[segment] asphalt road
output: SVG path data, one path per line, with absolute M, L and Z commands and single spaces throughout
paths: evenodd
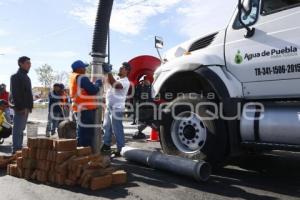
M 176 199 L 188 200 L 193 199 L 197 200 L 204 199 L 237 199 L 256 200 L 265 199 L 269 200 L 282 199 L 300 199 L 300 154 L 295 153 L 275 152 L 258 156 L 249 156 L 242 158 L 237 158 L 230 162 L 228 166 L 213 174 L 208 182 L 204 183 L 198 183 L 191 179 L 166 172 L 151 169 L 131 163 L 127 162 L 123 158 L 113 160 L 113 165 L 125 169 L 128 173 L 128 184 L 100 191 L 94 192 L 77 187 L 74 188 L 45 185 L 7 176 L 5 171 L 0 171 L 0 200 L 29 200 L 70 199 L 75 200 L 114 199 L 144 199 L 171 200 Z M 137 129 L 126 122 L 126 139 L 129 146 L 141 147 L 146 149 L 157 150 L 161 149 L 159 143 L 149 143 L 145 141 L 134 142 L 130 139 L 133 132 Z M 5 153 L 9 152 L 11 140 L 7 140 L 4 145 L 0 146 L 0 152 Z M 42 135 L 43 126 L 39 129 Z M 149 134 L 149 130 L 145 131 Z

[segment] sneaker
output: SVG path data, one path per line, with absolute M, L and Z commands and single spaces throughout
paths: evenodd
M 101 149 L 101 152 L 104 152 L 111 151 L 111 147 L 105 144 L 104 143 Z
M 131 125 L 136 125 L 136 122 L 132 122 Z
M 121 157 L 120 151 L 116 151 L 110 156 L 113 158 Z
M 131 137 L 136 140 L 141 139 L 145 139 L 146 137 L 146 135 L 145 134 L 141 132 L 137 132 L 136 134 Z

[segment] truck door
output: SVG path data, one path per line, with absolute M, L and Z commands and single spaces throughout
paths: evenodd
M 280 98 L 293 97 L 300 97 L 300 92 L 299 88 L 300 82 L 300 0 L 252 0 L 252 6 L 251 13 L 247 15 L 242 13 L 243 22 L 255 30 L 254 36 L 249 38 L 245 38 L 246 29 L 244 29 L 238 19 L 238 12 L 237 10 L 230 24 L 227 29 L 227 33 L 225 45 L 225 51 L 226 63 L 228 70 L 242 82 L 244 95 L 247 98 L 265 98 L 276 97 Z

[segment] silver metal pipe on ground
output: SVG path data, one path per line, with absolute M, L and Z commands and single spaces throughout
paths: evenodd
M 196 161 L 186 158 L 176 156 L 166 155 L 159 152 L 145 150 L 129 147 L 124 147 L 121 152 L 121 154 L 126 160 L 136 162 L 155 169 L 163 170 L 172 172 L 176 174 L 187 176 L 194 179 L 198 181 L 206 181 L 209 179 L 211 172 L 211 166 L 204 161 Z

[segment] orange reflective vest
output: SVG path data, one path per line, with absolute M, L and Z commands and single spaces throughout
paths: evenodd
M 74 112 L 79 112 L 83 110 L 93 110 L 97 108 L 97 100 L 96 96 L 90 96 L 87 92 L 87 91 L 83 89 L 77 84 L 78 78 L 81 74 L 73 72 L 70 77 L 70 96 L 72 100 L 72 108 Z

